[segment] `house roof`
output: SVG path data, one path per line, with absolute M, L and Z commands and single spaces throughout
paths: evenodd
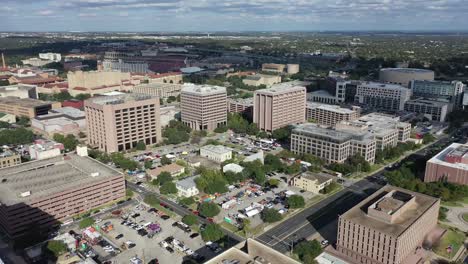
M 184 168 L 184 167 L 174 163 L 171 164 L 162 166 L 152 170 L 148 170 L 148 174 L 149 174 L 152 176 L 156 177 L 163 172 L 175 173 L 178 172 Z

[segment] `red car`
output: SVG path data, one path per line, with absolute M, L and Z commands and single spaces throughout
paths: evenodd
M 193 210 L 192 213 L 196 215 L 199 215 L 199 211 Z
M 160 206 L 164 207 L 168 206 L 164 203 L 162 202 L 161 201 Z
M 212 223 L 214 223 L 214 222 L 213 218 L 207 218 L 208 221 Z

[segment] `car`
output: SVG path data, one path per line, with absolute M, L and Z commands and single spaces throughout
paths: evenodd
M 147 263 L 150 264 L 159 264 L 159 260 L 156 258 L 151 260 Z
M 178 226 L 178 222 L 175 222 L 171 225 L 174 227 Z
M 143 183 L 140 181 L 135 183 L 137 184 L 135 185 L 141 185 Z
M 102 219 L 98 218 L 95 220 L 95 223 L 99 223 L 103 221 Z
M 166 215 L 162 215 L 161 217 L 163 220 L 167 220 L 170 219 L 170 216 Z
M 120 234 L 116 236 L 115 239 L 117 239 L 117 240 L 125 236 L 122 234 Z
M 172 247 L 168 246 L 165 248 L 169 253 L 173 254 L 171 253 L 174 253 L 174 249 Z
M 149 208 L 147 212 L 149 213 L 154 212 L 154 213 L 158 211 L 156 208 L 150 208 L 150 210 Z
M 329 242 L 328 240 L 325 240 L 321 241 L 321 243 L 322 246 L 326 246 L 330 243 Z
M 212 223 L 214 223 L 214 219 L 210 217 L 206 219 L 208 220 L 208 221 Z
M 167 206 L 165 203 L 161 202 L 160 201 L 160 206 L 165 207 Z
M 189 237 L 193 239 L 194 238 L 198 237 L 199 235 L 199 233 L 192 233 Z
M 130 263 L 133 264 L 141 264 L 143 263 L 142 260 L 137 257 L 133 257 L 130 259 Z
M 138 213 L 136 213 L 131 216 L 132 218 L 136 218 L 140 216 L 140 214 Z

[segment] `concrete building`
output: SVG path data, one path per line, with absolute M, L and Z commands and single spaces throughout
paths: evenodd
M 355 102 L 364 105 L 369 108 L 385 110 L 390 111 L 396 111 L 403 110 L 405 102 L 409 100 L 411 95 L 411 90 L 400 85 L 392 84 L 387 84 L 372 82 L 363 82 L 359 84 L 358 83 L 355 98 Z
M 242 80 L 244 84 L 252 86 L 257 86 L 264 85 L 268 87 L 278 83 L 281 83 L 281 76 L 274 75 L 260 74 L 256 74 L 254 75 L 250 75 L 246 77 Z
M 5 122 L 11 124 L 16 123 L 16 116 L 12 114 L 1 113 L 0 111 L 0 122 Z
M 124 82 L 128 82 L 131 80 L 130 73 L 126 72 L 108 71 L 109 72 L 101 71 L 91 71 L 87 72 L 79 71 L 73 72 L 68 72 L 67 76 L 69 93 L 74 96 L 81 93 L 85 93 L 93 95 L 106 92 L 113 91 L 118 91 L 131 90 L 132 86 L 131 88 L 126 86 Z
M 40 133 L 50 136 L 52 136 L 57 133 L 65 135 L 72 134 L 77 135 L 78 133 L 86 130 L 86 119 L 84 111 L 71 107 L 63 107 L 61 108 L 53 109 L 49 111 L 49 114 L 35 117 L 31 119 L 31 127 Z
M 300 188 L 305 191 L 312 192 L 317 194 L 327 186 L 333 182 L 333 176 L 325 173 L 304 172 L 297 175 L 293 177 L 289 180 L 289 184 L 296 187 Z
M 181 108 L 181 121 L 186 125 L 190 127 L 194 130 L 206 130 L 211 131 L 221 126 L 225 126 L 227 122 L 227 112 L 226 108 L 227 102 L 227 93 L 225 87 L 205 85 L 184 84 L 181 91 L 181 100 L 180 104 Z
M 73 154 L 66 155 L 43 160 L 24 163 L 17 166 L 1 169 L 2 181 L 0 188 L 0 228 L 9 238 L 18 238 L 34 229 L 38 234 L 48 231 L 51 227 L 55 227 L 76 215 L 89 211 L 97 207 L 125 198 L 125 180 L 122 174 L 88 157 L 83 157 Z
M 180 196 L 187 197 L 191 197 L 196 195 L 199 194 L 199 191 L 194 180 L 199 176 L 193 176 L 191 177 L 185 178 L 181 180 L 176 182 L 176 187 L 178 191 L 178 195 Z
M 27 59 L 21 60 L 22 64 L 25 65 L 30 65 L 36 67 L 41 67 L 54 62 L 51 60 L 45 60 L 38 58 L 31 58 Z
M 337 103 L 337 99 L 336 96 L 333 95 L 328 92 L 329 91 L 323 90 L 319 90 L 308 93 L 307 94 L 307 101 L 315 102 L 319 103 L 330 104 L 335 104 Z
M 324 128 L 312 123 L 306 123 L 295 127 L 292 131 L 291 138 L 291 151 L 296 154 L 311 154 L 324 160 L 328 163 L 344 163 L 348 157 L 357 154 L 361 155 L 364 159 L 370 163 L 374 163 L 375 159 L 376 145 L 376 141 L 371 133 L 354 131 L 353 132 L 345 131 L 339 131 L 329 128 Z
M 287 70 L 286 70 L 288 74 L 294 74 L 299 73 L 300 69 L 300 68 L 299 64 L 287 64 L 286 66 Z
M 453 110 L 451 109 L 461 108 L 463 99 L 463 94 L 465 86 L 462 82 L 458 81 L 454 81 L 450 82 L 446 81 L 425 81 L 413 80 L 410 84 L 411 91 L 414 97 L 421 97 L 429 99 L 445 101 L 449 102 L 450 106 L 449 111 Z
M 437 225 L 440 200 L 426 195 L 387 185 L 376 192 L 339 217 L 338 224 L 337 251 L 348 258 L 354 263 L 371 264 L 386 264 L 419 263 L 420 259 L 414 259 L 416 249 L 422 245 L 426 237 Z M 408 258 L 412 259 L 412 262 L 405 262 Z
M 171 163 L 171 164 L 161 166 L 151 170 L 148 170 L 147 173 L 151 178 L 155 179 L 163 172 L 168 172 L 172 177 L 176 177 L 182 175 L 184 172 L 185 174 L 185 167 L 179 165 L 175 163 Z
M 253 98 L 228 98 L 227 101 L 227 111 L 230 113 L 239 113 L 245 115 L 249 117 L 252 117 L 253 111 Z
M 8 150 L 4 150 L 6 151 L 0 152 L 0 169 L 9 167 L 21 164 L 21 156 L 18 154 Z
M 422 99 L 424 98 L 416 98 L 418 99 L 413 99 L 406 102 L 404 108 L 405 111 L 419 114 L 423 114 L 427 118 L 434 121 L 445 122 L 448 113 L 450 108 L 451 108 L 450 103 L 436 100 Z
M 200 148 L 200 156 L 201 156 L 220 163 L 225 161 L 228 160 L 232 159 L 232 149 L 219 145 L 207 145 Z
M 53 61 L 54 62 L 60 62 L 62 58 L 60 53 L 52 53 L 48 52 L 50 53 L 39 53 L 38 55 L 40 59 Z
M 61 155 L 61 151 L 65 149 L 63 144 L 48 140 L 44 140 L 40 139 L 41 140 L 35 140 L 34 144 L 30 145 L 28 148 L 29 153 L 32 160 L 41 160 L 48 159 L 54 157 L 60 156 Z
M 319 103 L 307 102 L 306 107 L 306 120 L 313 120 L 317 123 L 322 125 L 331 126 L 335 126 L 337 122 L 344 121 L 352 121 L 358 119 L 360 115 L 360 107 L 353 107 L 353 109 L 343 108 L 339 106 L 335 105 L 321 104 Z
M 183 85 L 179 84 L 165 83 L 153 82 L 155 83 L 141 84 L 137 85 L 133 88 L 133 92 L 136 93 L 145 94 L 162 98 L 166 98 L 172 96 L 176 97 L 181 94 L 180 93 Z
M 14 97 L 0 97 L 0 112 L 17 116 L 21 116 L 30 118 L 34 118 L 36 116 L 43 115 L 47 114 L 49 110 L 54 109 L 62 107 L 61 106 L 60 102 L 53 102 L 43 101 L 35 99 L 25 98 L 21 99 Z
M 127 73 L 134 72 L 138 72 L 142 73 L 149 72 L 149 64 L 145 62 L 139 61 L 127 61 L 119 60 L 115 61 L 105 60 L 103 61 L 102 62 L 102 66 L 105 71 L 112 71 L 129 72 Z
M 257 124 L 258 128 L 265 131 L 270 132 L 279 128 L 291 125 L 300 124 L 305 122 L 306 96 L 306 88 L 302 86 L 292 86 L 287 83 L 279 84 L 267 89 L 256 90 L 254 94 L 253 122 Z
M 269 63 L 266 63 L 262 64 L 262 71 L 265 71 L 279 73 L 283 73 L 286 67 L 286 65 L 282 64 Z
M 406 87 L 409 87 L 411 81 L 415 80 L 426 81 L 434 81 L 434 72 L 431 70 L 411 68 L 382 68 L 379 73 L 379 80 L 380 82 L 396 84 Z
M 88 138 L 88 143 L 107 153 L 128 150 L 134 148 L 141 141 L 148 145 L 156 144 L 161 141 L 160 107 L 158 98 L 139 94 L 126 94 L 124 95 L 96 97 L 85 101 L 85 111 L 87 124 Z
M 159 83 L 178 84 L 182 84 L 183 82 L 183 76 L 182 72 L 178 71 L 174 72 L 161 73 L 151 74 L 147 74 L 146 76 L 149 83 Z
M 443 150 L 432 158 L 427 161 L 425 174 L 424 181 L 426 182 L 445 181 L 457 184 L 468 185 L 468 144 L 452 143 L 450 146 Z
M 15 85 L 5 86 L 0 87 L 0 97 L 16 97 L 21 99 L 25 98 L 38 99 L 38 95 L 37 93 L 36 86 L 34 85 L 19 84 Z

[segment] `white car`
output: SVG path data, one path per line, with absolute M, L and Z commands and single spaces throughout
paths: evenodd
M 133 257 L 130 259 L 130 263 L 133 264 L 141 264 L 143 263 L 142 260 L 137 257 Z
M 95 223 L 99 223 L 103 221 L 102 219 L 98 218 L 96 220 L 95 218 Z
M 321 241 L 321 243 L 322 246 L 326 246 L 330 243 L 329 242 L 328 240 L 325 240 Z

